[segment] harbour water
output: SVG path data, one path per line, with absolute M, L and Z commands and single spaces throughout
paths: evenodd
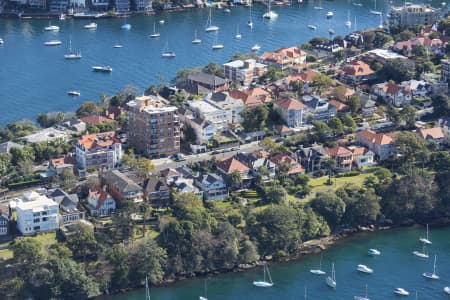
M 255 4 L 252 9 L 253 30 L 246 25 L 250 17 L 250 8 L 240 6 L 232 7 L 230 13 L 215 9 L 212 10 L 212 23 L 220 27 L 218 32 L 208 33 L 204 31 L 209 11 L 202 9 L 151 16 L 133 17 L 126 21 L 133 26 L 130 31 L 120 29 L 124 19 L 107 19 L 97 20 L 98 26 L 97 30 L 88 30 L 84 27 L 90 20 L 69 20 L 63 21 L 53 20 L 51 24 L 60 26 L 60 32 L 46 32 L 43 27 L 48 26 L 48 20 L 34 20 L 0 19 L 0 36 L 6 43 L 0 47 L 0 105 L 2 109 L 0 116 L 0 125 L 25 118 L 34 119 L 38 113 L 54 111 L 73 111 L 85 100 L 98 100 L 102 92 L 113 94 L 128 85 L 136 86 L 142 91 L 151 84 L 170 81 L 179 69 L 205 65 L 210 62 L 225 63 L 236 52 L 248 53 L 255 44 L 262 46 L 259 53 L 285 46 L 299 45 L 316 36 L 329 36 L 328 31 L 331 26 L 338 35 L 344 35 L 350 31 L 345 25 L 349 13 L 352 24 L 351 30 L 355 29 L 355 16 L 357 29 L 376 27 L 380 22 L 380 17 L 369 13 L 374 7 L 374 0 L 357 0 L 363 6 L 355 6 L 351 0 L 321 1 L 305 1 L 301 3 L 293 2 L 292 6 L 272 7 L 280 16 L 275 20 L 264 20 L 262 16 L 266 9 L 263 5 Z M 66 60 L 62 57 L 68 50 L 70 37 L 73 49 L 81 51 L 83 58 L 79 60 Z M 92 72 L 93 65 L 110 65 L 114 71 L 109 74 Z M 171 59 L 160 57 L 166 43 L 177 56 Z M 47 41 L 55 39 L 62 41 L 63 45 L 51 47 L 42 45 Z M 383 12 L 387 11 L 389 3 L 378 0 L 377 9 Z M 191 44 L 196 29 L 203 43 L 197 45 Z M 153 32 L 154 22 L 161 37 L 154 39 L 147 37 Z M 65 93 L 70 90 L 79 90 L 82 96 L 74 98 Z M 222 50 L 211 50 L 215 40 L 225 45 Z M 327 21 L 326 15 L 327 11 L 333 11 L 334 17 Z M 243 39 L 235 39 L 238 25 Z M 318 30 L 310 30 L 307 25 L 316 25 Z M 441 5 L 439 1 L 429 2 L 435 6 Z M 121 44 L 124 48 L 112 48 L 117 44 Z M 313 9 L 320 5 L 324 10 Z M 165 24 L 160 24 L 159 20 L 164 20 Z
M 258 288 L 252 285 L 253 280 L 262 278 L 262 267 L 245 272 L 219 275 L 207 278 L 208 300 L 243 300 L 304 299 L 304 290 L 307 285 L 307 299 L 352 299 L 356 295 L 364 296 L 366 283 L 368 287 L 368 297 L 373 300 L 399 299 L 393 292 L 395 288 L 402 287 L 412 294 L 405 299 L 415 299 L 415 291 L 418 291 L 418 299 L 434 300 L 439 299 L 450 299 L 443 291 L 443 286 L 450 286 L 450 228 L 432 229 L 430 233 L 433 244 L 428 249 L 430 259 L 422 259 L 412 255 L 412 251 L 421 249 L 418 239 L 425 234 L 425 228 L 403 228 L 384 232 L 361 234 L 347 239 L 323 253 L 322 269 L 330 273 L 331 263 L 335 262 L 337 286 L 336 290 L 330 289 L 325 283 L 325 277 L 311 274 L 308 270 L 319 267 L 320 254 L 306 256 L 302 259 L 290 262 L 270 264 L 270 270 L 275 285 L 271 288 Z M 151 298 L 157 300 L 196 300 L 203 292 L 204 278 L 199 278 L 180 282 L 163 287 L 151 288 Z M 139 290 L 125 294 L 100 298 L 104 300 L 132 300 L 145 299 L 145 290 Z M 436 273 L 440 276 L 440 280 L 430 280 L 423 277 L 422 272 L 433 272 L 433 264 L 434 254 L 438 255 Z M 356 271 L 357 264 L 365 264 L 374 270 L 373 274 L 363 274 Z M 381 256 L 373 257 L 367 255 L 368 248 L 378 248 L 381 252 Z

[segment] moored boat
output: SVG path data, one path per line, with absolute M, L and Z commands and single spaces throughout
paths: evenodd
M 316 30 L 317 28 L 317 26 L 310 24 L 306 26 L 308 27 L 308 28 L 312 30 Z
M 445 286 L 443 290 L 444 292 L 445 293 L 449 295 L 450 295 L 450 287 L 446 286 L 446 288 Z
M 53 25 L 52 26 L 50 22 L 48 27 L 47 25 L 44 29 L 46 31 L 59 31 L 60 27 L 59 29 L 59 26 Z
M 98 72 L 112 72 L 112 67 L 105 65 L 107 66 L 94 66 L 92 67 L 93 71 Z
M 332 267 L 331 276 L 328 276 L 326 279 L 326 284 L 330 287 L 335 289 L 337 285 L 335 274 L 335 271 L 334 264 L 333 262 Z
M 273 283 L 268 267 L 266 263 L 264 266 L 264 276 L 263 280 L 261 280 L 253 281 L 253 285 L 257 286 L 258 287 L 272 287 L 273 285 Z M 268 280 L 266 280 L 266 274 L 268 278 Z
M 71 96 L 77 96 L 77 97 L 81 95 L 82 94 L 78 91 L 72 90 L 70 91 L 68 91 L 67 94 Z
M 58 40 L 51 40 L 43 43 L 45 44 L 43 45 L 48 46 L 57 46 L 62 44 L 62 42 Z
M 334 15 L 335 14 L 331 11 L 329 11 L 328 13 L 327 11 L 326 17 L 329 18 L 333 17 Z
M 255 52 L 256 52 L 260 50 L 261 46 L 257 44 L 256 44 L 250 49 Z
M 381 252 L 379 250 L 372 248 L 368 250 L 368 254 L 370 255 L 377 256 L 381 255 Z
M 395 294 L 402 296 L 408 296 L 409 294 L 409 292 L 402 288 L 396 288 L 394 291 Z
M 89 29 L 92 30 L 97 29 L 97 23 L 93 22 L 90 23 L 85 25 L 84 26 L 85 29 Z
M 373 269 L 372 269 L 365 265 L 361 264 L 360 263 L 357 267 L 357 271 L 364 273 L 370 274 L 373 273 Z

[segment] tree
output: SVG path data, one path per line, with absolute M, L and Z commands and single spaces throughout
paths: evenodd
M 232 172 L 231 173 L 229 176 L 229 182 L 232 187 L 236 189 L 238 189 L 242 187 L 243 181 L 241 173 L 237 170 L 236 170 Z
M 341 220 L 344 215 L 346 208 L 345 202 L 341 199 L 333 192 L 318 192 L 314 199 L 311 202 L 311 206 L 314 211 L 324 217 L 330 227 L 334 228 L 339 225 Z
M 13 252 L 14 260 L 18 266 L 17 267 L 19 277 L 26 281 L 30 278 L 35 274 L 36 269 L 39 269 L 39 265 L 43 262 L 46 256 L 43 250 L 43 244 L 36 239 L 29 237 L 24 238 L 16 239 L 12 247 Z
M 7 174 L 12 165 L 11 164 L 11 160 L 12 158 L 10 154 L 8 153 L 3 153 L 1 154 L 0 155 L 0 176 L 3 176 Z
M 380 82 L 384 82 L 388 80 L 392 80 L 396 82 L 402 82 L 408 80 L 412 78 L 412 74 L 411 73 L 407 68 L 405 64 L 401 61 L 401 60 L 398 59 L 394 60 L 390 60 L 386 62 L 383 66 L 377 73 L 377 80 Z
M 33 162 L 27 159 L 22 159 L 24 160 L 19 160 L 17 164 L 18 169 L 23 176 L 28 177 L 33 173 Z
M 347 88 L 344 86 L 341 85 L 337 87 L 333 90 L 333 96 L 337 98 L 340 101 L 345 101 L 346 99 Z
M 190 124 L 185 124 L 183 127 L 183 139 L 185 143 L 190 144 L 195 144 L 197 139 L 196 133 L 192 126 L 188 125 Z
M 361 103 L 359 97 L 355 95 L 352 95 L 347 103 L 353 115 L 357 114 L 361 108 Z
M 224 78 L 225 74 L 224 76 L 223 68 L 219 65 L 215 63 L 210 63 L 203 68 L 203 72 L 223 78 Z
M 329 86 L 331 86 L 333 82 L 331 78 L 327 75 L 320 73 L 315 76 L 312 82 L 312 85 L 317 87 L 319 88 L 323 88 Z
M 76 113 L 77 117 L 81 118 L 82 117 L 94 114 L 100 111 L 99 110 L 99 109 L 95 103 L 91 101 L 88 101 L 84 103 L 76 110 Z
M 413 128 L 415 127 L 416 117 L 416 112 L 417 110 L 411 105 L 408 105 L 404 106 L 401 112 L 402 115 L 404 120 L 405 120 L 406 126 L 408 128 Z
M 266 106 L 264 105 L 258 105 L 260 106 L 246 107 L 245 107 L 241 114 L 243 118 L 242 126 L 244 127 L 246 131 L 251 132 L 259 130 L 262 130 L 265 126 L 265 125 L 269 112 Z
M 259 81 L 263 83 L 267 83 L 274 82 L 281 79 L 283 75 L 281 69 L 273 66 L 269 66 L 266 73 L 259 78 Z
M 401 161 L 408 163 L 401 166 L 406 167 L 410 167 L 409 163 L 413 163 L 418 161 L 421 162 L 425 153 L 428 157 L 428 151 L 426 141 L 413 132 L 404 131 L 399 133 L 396 137 L 396 141 L 397 151 L 401 156 Z
M 432 102 L 434 109 L 435 115 L 440 116 L 445 115 L 446 116 L 450 115 L 450 98 L 445 94 L 436 94 L 431 97 Z
M 314 131 L 314 135 L 315 135 L 318 141 L 322 142 L 331 135 L 332 131 L 328 125 L 324 122 L 320 121 L 315 121 L 317 122 L 313 122 Z
M 242 244 L 239 253 L 240 251 L 239 257 L 240 263 L 251 263 L 257 261 L 259 258 L 259 256 L 257 248 L 254 243 L 249 240 L 245 240 Z
M 143 157 L 135 157 L 134 153 L 135 152 L 131 149 L 124 156 L 123 162 L 131 169 L 132 169 L 139 178 L 143 180 L 147 179 L 150 175 L 150 173 L 151 173 L 155 172 L 156 168 L 150 159 Z
M 344 114 L 341 119 L 343 123 L 343 124 L 348 132 L 353 132 L 356 130 L 357 126 L 357 125 L 354 120 L 350 114 Z
M 359 225 L 363 225 L 370 224 L 375 221 L 380 213 L 380 209 L 379 198 L 375 193 L 374 189 L 367 189 L 355 186 L 354 184 L 339 188 L 336 192 L 336 195 L 343 200 L 346 206 L 345 213 L 342 220 L 344 224 Z
M 93 228 L 80 222 L 76 224 L 78 230 L 77 230 L 76 234 L 70 235 L 67 240 L 67 244 L 69 248 L 72 252 L 75 259 L 81 259 L 85 262 L 87 258 L 95 258 L 95 254 L 97 247 L 97 242 L 95 238 Z
M 59 176 L 58 174 L 58 182 L 61 188 L 65 190 L 71 190 L 75 187 L 77 182 L 78 182 L 78 178 L 74 175 L 73 171 L 66 168 L 66 169 L 63 170 Z
M 283 186 L 277 184 L 273 184 L 264 188 L 264 196 L 263 198 L 266 203 L 273 204 L 287 204 L 287 197 L 288 195 L 286 191 L 283 187 Z
M 338 135 L 342 134 L 344 131 L 344 127 L 342 122 L 339 118 L 335 117 L 334 117 L 332 118 L 331 118 L 328 124 L 329 127 L 332 131 L 335 136 Z

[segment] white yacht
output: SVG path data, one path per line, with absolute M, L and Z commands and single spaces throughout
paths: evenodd
M 372 269 L 365 265 L 361 264 L 360 263 L 357 267 L 357 271 L 364 273 L 370 274 L 373 273 L 373 269 Z
M 131 30 L 132 27 L 131 24 L 127 23 L 127 18 L 125 18 L 124 23 L 120 28 L 123 30 Z
M 69 91 L 66 93 L 70 96 L 75 96 L 77 97 L 81 95 L 82 94 L 78 91 L 72 90 L 70 91 Z
M 329 11 L 328 13 L 327 11 L 326 17 L 329 18 L 333 17 L 334 15 L 335 14 L 331 11 Z
M 62 21 L 66 20 L 66 15 L 62 13 L 62 14 L 59 15 L 59 20 Z
M 165 20 L 161 20 L 158 22 L 162 25 L 165 24 Z
M 4 41 L 1 37 L 0 40 L 0 45 L 4 44 Z
M 334 35 L 335 34 L 335 30 L 333 28 L 329 28 L 329 30 L 328 31 L 330 35 Z
M 114 48 L 123 48 L 123 45 L 117 44 L 112 47 Z
M 421 258 L 429 258 L 429 256 L 426 252 L 425 244 L 424 243 L 422 250 L 422 252 L 421 252 L 417 250 L 416 250 L 412 252 L 413 254 L 414 255 Z
M 79 51 L 76 52 L 72 50 L 72 46 L 71 37 L 69 40 L 69 45 L 68 54 L 67 52 L 64 56 L 65 59 L 81 59 L 82 57 L 81 52 Z
M 161 55 L 164 58 L 174 58 L 176 57 L 176 53 L 173 51 L 169 50 L 168 42 L 166 42 L 166 45 Z
M 353 5 L 356 6 L 361 7 L 364 5 L 362 3 L 358 3 L 354 2 Z
M 443 292 L 449 295 L 450 295 L 450 287 L 446 286 L 448 287 L 444 287 L 443 291 L 445 291 Z
M 273 286 L 273 282 L 268 268 L 266 263 L 264 266 L 264 276 L 263 280 L 261 280 L 253 281 L 253 285 L 257 286 L 258 287 L 271 287 Z M 268 281 L 267 282 L 266 275 L 268 279 Z
M 112 67 L 105 65 L 107 66 L 93 66 L 92 69 L 93 71 L 98 72 L 106 72 L 108 73 L 113 71 Z
M 257 44 L 256 44 L 250 49 L 254 52 L 256 52 L 260 50 L 261 48 L 261 46 Z
M 335 289 L 337 285 L 337 284 L 335 276 L 335 271 L 334 264 L 333 262 L 332 267 L 331 276 L 328 276 L 326 279 L 326 284 L 330 287 Z
M 310 269 L 310 273 L 317 275 L 325 275 L 326 273 L 325 271 L 321 270 L 322 260 L 323 256 L 321 255 L 319 264 L 319 268 L 317 269 Z
M 272 11 L 271 8 L 271 0 L 268 0 L 268 10 L 267 12 L 263 14 L 263 18 L 268 19 L 274 19 L 278 17 L 278 14 Z
M 160 33 L 158 32 L 156 32 L 156 22 L 154 22 L 153 31 L 153 33 L 148 36 L 151 38 L 158 38 L 160 37 Z
M 428 272 L 423 273 L 422 275 L 427 278 L 436 280 L 440 278 L 436 273 L 436 256 L 435 254 L 433 267 L 433 271 L 432 273 Z
M 85 29 L 93 30 L 97 29 L 97 23 L 93 22 L 90 23 L 85 25 L 84 26 Z
M 377 10 L 376 5 L 376 0 L 374 0 L 374 10 L 370 10 L 370 13 L 376 15 L 381 15 L 382 13 L 382 12 Z
M 194 39 L 192 40 L 192 44 L 199 44 L 203 41 L 199 38 L 198 38 L 197 34 L 197 30 L 195 30 Z
M 396 288 L 394 291 L 395 294 L 402 296 L 409 296 L 410 293 L 404 289 L 402 288 Z
M 422 237 L 418 240 L 421 240 L 419 241 L 425 244 L 430 245 L 432 244 L 431 240 L 429 238 L 429 232 L 428 223 L 426 226 L 426 237 Z
M 50 21 L 49 24 L 49 26 L 47 26 L 43 29 L 46 31 L 58 31 L 60 30 L 59 26 L 53 25 L 52 26 Z
M 45 44 L 43 45 L 48 46 L 57 46 L 62 44 L 62 42 L 58 40 L 51 40 L 43 43 Z
M 237 39 L 241 39 L 242 37 L 242 36 L 239 31 L 239 25 L 237 25 L 237 31 L 235 37 Z
M 224 13 L 231 13 L 231 10 L 229 8 L 225 8 L 227 9 L 224 9 Z
M 310 24 L 306 26 L 308 27 L 308 28 L 312 30 L 316 30 L 317 28 L 317 26 Z
M 212 46 L 212 49 L 215 50 L 219 50 L 224 48 L 224 45 L 218 42 L 217 39 L 217 35 L 215 39 L 215 40 Z
M 367 285 L 366 283 L 365 296 L 354 296 L 354 300 L 371 300 L 368 297 Z
M 372 248 L 371 247 L 368 251 L 368 254 L 373 256 L 377 256 L 381 255 L 381 252 L 379 250 Z
M 210 9 L 208 18 L 207 23 L 205 29 L 206 32 L 211 32 L 218 31 L 219 29 L 219 27 L 212 24 L 212 22 L 211 9 Z

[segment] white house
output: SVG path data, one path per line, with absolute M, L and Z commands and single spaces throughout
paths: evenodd
M 227 114 L 226 110 L 213 103 L 210 102 L 210 101 L 200 100 L 187 101 L 188 108 L 193 112 L 195 118 L 199 118 L 203 120 L 208 121 L 213 124 L 216 130 L 220 132 L 227 131 L 227 127 L 228 121 Z
M 90 190 L 88 198 L 88 208 L 92 216 L 96 216 L 109 215 L 116 210 L 116 202 L 112 196 L 103 189 L 99 188 L 94 189 Z
M 58 204 L 54 201 L 44 195 L 41 195 L 33 191 L 31 192 L 24 193 L 23 198 L 18 201 L 16 207 L 16 217 L 18 230 L 24 235 L 31 235 L 40 232 L 45 232 L 55 230 L 59 228 L 59 223 Z
M 196 142 L 201 145 L 202 144 L 209 140 L 215 135 L 216 131 L 215 126 L 208 121 L 205 121 L 197 118 L 189 121 L 190 126 L 192 127 L 196 134 Z
M 200 177 L 195 180 L 195 183 L 203 193 L 205 200 L 216 200 L 220 201 L 225 200 L 228 196 L 228 192 L 227 185 L 223 177 L 213 173 L 207 173 Z
M 228 124 L 234 124 L 241 123 L 243 120 L 241 114 L 244 109 L 244 104 L 243 100 L 234 98 L 230 96 L 228 92 L 217 92 L 215 93 L 210 93 L 205 96 L 204 100 L 214 105 L 216 105 L 226 111 L 226 115 Z
M 410 89 L 400 85 L 398 85 L 395 83 L 390 81 L 382 83 L 374 85 L 374 94 L 383 98 L 387 102 L 397 107 L 401 107 L 411 103 L 412 97 L 411 91 Z
M 306 106 L 302 103 L 294 99 L 282 99 L 274 103 L 275 110 L 279 113 L 281 117 L 285 122 L 287 126 L 296 128 L 304 125 L 305 121 Z

